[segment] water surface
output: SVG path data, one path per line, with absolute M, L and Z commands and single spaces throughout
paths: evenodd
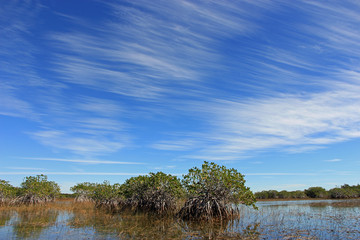
M 9 208 L 2 208 L 0 212 L 0 239 L 360 239 L 360 200 L 306 200 L 302 201 L 274 201 L 257 203 L 259 210 L 255 210 L 241 205 L 241 218 L 229 221 L 206 223 L 187 222 L 172 218 L 162 218 L 140 214 L 112 214 L 99 210 L 94 209 L 92 205 L 76 205 L 71 202 L 61 202 L 44 206 Z

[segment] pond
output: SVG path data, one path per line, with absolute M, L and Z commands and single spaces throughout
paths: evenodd
M 187 222 L 172 218 L 160 218 L 139 214 L 111 214 L 94 208 L 92 204 L 75 204 L 70 201 L 61 201 L 43 206 L 23 207 L 1 207 L 0 212 L 0 239 L 360 239 L 360 200 L 318 200 L 258 202 L 259 211 L 241 205 L 241 218 L 236 220 L 219 222 L 205 223 Z

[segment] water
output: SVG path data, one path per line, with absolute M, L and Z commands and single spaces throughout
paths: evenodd
M 252 209 L 248 207 L 241 206 L 242 217 L 238 220 L 208 223 L 198 223 L 181 221 L 173 218 L 161 219 L 153 216 L 126 214 L 111 214 L 96 210 L 90 204 L 80 205 L 75 205 L 70 202 L 60 202 L 51 205 L 31 207 L 1 208 L 0 213 L 0 239 L 360 239 L 360 200 L 306 200 L 304 201 L 281 201 L 261 202 L 257 203 L 258 211 Z

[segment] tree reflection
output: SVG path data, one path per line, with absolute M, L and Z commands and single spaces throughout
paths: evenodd
M 68 220 L 68 225 L 73 228 L 92 228 L 98 237 L 115 236 L 125 239 L 190 239 L 194 238 L 207 239 L 257 239 L 259 236 L 258 225 L 255 224 L 246 226 L 238 224 L 236 220 L 218 221 L 205 222 L 187 221 L 179 220 L 172 217 L 164 217 L 160 218 L 157 216 L 146 214 L 136 214 L 126 213 L 116 214 L 106 213 L 103 211 L 94 210 L 90 211 L 74 211 L 72 217 Z
M 21 210 L 17 211 L 18 216 L 16 221 L 13 226 L 14 234 L 15 232 L 16 237 L 21 239 L 28 238 L 38 238 L 43 230 L 55 224 L 59 213 L 58 211 L 52 209 L 48 209 L 44 208 L 42 209 L 36 208 L 38 209 L 29 209 Z
M 5 226 L 6 224 L 11 218 L 14 214 L 14 211 L 8 210 L 1 210 L 0 213 L 0 227 Z

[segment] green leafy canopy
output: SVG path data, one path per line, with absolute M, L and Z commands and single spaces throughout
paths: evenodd
M 195 167 L 189 170 L 188 174 L 184 175 L 183 182 L 189 196 L 203 196 L 215 198 L 226 203 L 241 203 L 246 205 L 250 205 L 256 208 L 255 204 L 256 200 L 255 197 L 251 191 L 250 188 L 245 186 L 245 181 L 244 176 L 235 169 L 234 168 L 228 169 L 224 166 L 220 166 L 214 163 L 210 163 L 205 161 L 201 169 Z

